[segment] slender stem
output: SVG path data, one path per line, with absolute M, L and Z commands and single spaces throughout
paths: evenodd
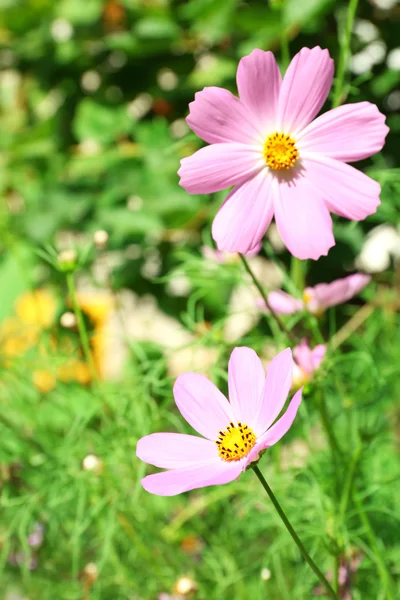
M 338 600 L 338 597 L 330 584 L 322 572 L 314 562 L 306 550 L 303 544 L 292 526 L 285 513 L 262 474 L 257 465 L 252 467 L 261 484 L 265 490 L 283 522 L 292 538 L 298 547 L 304 558 L 328 592 L 330 597 Z
M 285 325 L 279 317 L 274 311 L 270 305 L 267 295 L 264 290 L 250 266 L 246 258 L 241 254 L 239 254 L 241 260 L 245 269 L 252 279 L 260 294 L 263 299 L 268 310 L 270 314 L 279 328 L 287 337 L 292 343 L 297 343 L 296 338 L 291 331 L 289 331 Z
M 280 28 L 281 30 L 280 41 L 281 45 L 282 63 L 284 70 L 286 70 L 290 62 L 290 53 L 289 46 L 288 31 L 285 23 L 284 12 L 284 5 L 282 5 L 281 12 L 281 24 Z
M 305 287 L 305 272 L 307 267 L 307 263 L 293 256 L 292 256 L 291 260 L 290 271 L 290 276 L 298 291 L 302 293 Z
M 353 26 L 359 0 L 349 0 L 348 5 L 345 25 L 343 33 L 340 39 L 341 52 L 339 58 L 337 74 L 334 91 L 333 108 L 338 107 L 342 101 L 343 89 L 349 56 L 350 54 L 350 43 Z
M 92 380 L 98 383 L 98 377 L 95 365 L 93 359 L 90 347 L 89 340 L 83 317 L 77 298 L 76 290 L 74 280 L 73 273 L 67 273 L 66 276 L 68 289 L 77 323 L 79 335 L 85 358 L 90 369 Z
M 318 404 L 318 408 L 320 413 L 322 422 L 324 427 L 334 456 L 342 456 L 342 452 L 337 441 L 330 417 L 326 405 L 325 400 L 323 396 L 322 390 L 320 390 L 318 396 L 319 396 L 317 400 Z
M 386 598 L 389 600 L 395 600 L 395 597 L 393 593 L 391 576 L 386 567 L 385 559 L 382 555 L 381 551 L 377 542 L 376 537 L 368 518 L 367 514 L 362 505 L 357 493 L 353 493 L 353 498 L 362 522 L 365 528 L 369 543 L 375 555 L 376 560 L 379 573 L 384 584 L 386 592 Z
M 344 484 L 342 498 L 341 498 L 339 510 L 341 521 L 344 519 L 347 508 L 351 494 L 353 484 L 357 468 L 358 463 L 361 457 L 363 449 L 361 443 L 357 448 L 353 454 L 352 460 L 350 466 L 348 470 L 346 479 Z

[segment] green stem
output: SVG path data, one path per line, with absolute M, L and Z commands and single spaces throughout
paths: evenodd
M 386 593 L 386 598 L 389 600 L 395 600 L 395 597 L 393 593 L 391 576 L 386 567 L 385 560 L 377 543 L 375 534 L 370 523 L 367 515 L 357 494 L 358 493 L 354 493 L 353 498 L 362 522 L 365 527 L 370 546 L 374 553 L 376 560 L 379 573 L 385 587 Z
M 341 51 L 340 53 L 338 65 L 337 75 L 335 83 L 333 105 L 334 108 L 339 106 L 343 100 L 342 96 L 350 51 L 350 44 L 352 31 L 354 22 L 359 0 L 349 0 L 348 5 L 344 30 L 340 40 Z
M 281 45 L 282 63 L 283 69 L 286 70 L 290 62 L 290 57 L 289 42 L 287 28 L 285 24 L 284 13 L 284 9 L 282 5 L 281 14 L 281 28 L 280 26 L 281 32 L 280 41 Z
M 88 336 L 83 317 L 77 298 L 76 290 L 74 280 L 73 273 L 69 271 L 66 275 L 68 289 L 77 323 L 79 335 L 85 358 L 90 369 L 92 380 L 93 381 L 98 383 L 98 377 L 92 355 Z
M 264 301 L 270 315 L 281 331 L 285 334 L 289 341 L 296 344 L 297 342 L 296 338 L 291 331 L 288 330 L 285 325 L 279 317 L 273 310 L 269 303 L 267 295 L 264 290 L 250 266 L 246 258 L 240 253 L 239 256 L 245 269 L 250 276 Z
M 296 287 L 298 291 L 302 293 L 305 287 L 305 274 L 307 266 L 307 262 L 299 259 L 293 256 L 292 256 L 291 260 L 290 271 L 290 275 L 291 279 Z
M 323 395 L 322 391 L 320 389 L 318 396 L 318 407 L 321 417 L 322 422 L 326 433 L 334 456 L 341 456 L 342 452 L 337 441 L 329 414 L 326 405 Z
M 352 459 L 343 488 L 343 492 L 340 504 L 339 511 L 341 521 L 343 522 L 349 501 L 351 494 L 352 488 L 357 467 L 359 461 L 361 457 L 363 449 L 362 445 L 360 444 L 354 453 Z
M 262 474 L 257 465 L 252 467 L 261 484 L 265 490 L 292 538 L 296 544 L 304 558 L 315 574 L 326 589 L 330 597 L 338 600 L 338 597 L 330 584 L 322 572 L 314 562 L 306 550 L 303 544 L 292 526 L 285 513 Z

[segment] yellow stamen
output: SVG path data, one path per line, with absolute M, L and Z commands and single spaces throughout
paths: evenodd
M 263 154 L 266 163 L 271 169 L 276 170 L 288 169 L 294 166 L 298 158 L 299 154 L 294 139 L 287 134 L 277 132 L 269 135 L 264 145 Z
M 224 460 L 228 462 L 233 461 L 237 461 L 248 455 L 250 451 L 254 446 L 256 442 L 256 437 L 252 429 L 246 425 L 239 422 L 237 426 L 232 423 L 223 431 L 219 431 L 219 437 L 216 441 L 219 456 Z
M 312 300 L 312 294 L 310 292 L 306 291 L 304 291 L 303 294 L 303 300 L 306 305 Z

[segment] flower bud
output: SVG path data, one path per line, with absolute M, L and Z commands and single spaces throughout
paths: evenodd
M 77 261 L 78 257 L 76 251 L 72 249 L 62 250 L 58 255 L 58 263 L 59 267 L 62 272 L 72 272 L 76 270 L 77 266 Z

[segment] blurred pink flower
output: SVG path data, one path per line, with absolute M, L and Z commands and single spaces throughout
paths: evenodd
M 323 344 L 317 345 L 313 350 L 309 345 L 308 341 L 304 338 L 299 345 L 293 349 L 294 360 L 293 387 L 297 389 L 309 381 L 312 377 L 314 372 L 318 369 L 324 358 L 327 350 L 327 346 Z
M 292 383 L 293 371 L 292 351 L 288 348 L 275 357 L 269 365 L 267 378 L 260 359 L 254 351 L 245 347 L 234 348 L 230 358 L 228 370 L 228 382 L 230 402 L 205 376 L 194 373 L 187 373 L 178 377 L 174 386 L 175 402 L 182 415 L 193 428 L 204 437 L 175 433 L 154 433 L 139 440 L 136 453 L 141 460 L 168 471 L 147 476 L 142 481 L 142 485 L 148 492 L 164 496 L 171 496 L 193 489 L 218 484 L 225 484 L 235 479 L 254 461 L 258 460 L 262 451 L 278 442 L 291 426 L 301 401 L 302 389 L 296 393 L 284 415 L 275 422 L 285 404 Z
M 207 194 L 234 186 L 213 221 L 212 234 L 220 251 L 248 253 L 259 244 L 274 216 L 282 240 L 293 255 L 301 259 L 317 259 L 335 245 L 330 212 L 358 221 L 375 212 L 379 204 L 380 185 L 346 163 L 362 160 L 381 150 L 388 131 L 384 117 L 373 103 L 363 102 L 338 107 L 315 119 L 328 97 L 334 73 L 334 65 L 328 51 L 316 47 L 303 49 L 292 59 L 283 81 L 273 54 L 257 49 L 240 61 L 237 72 L 238 98 L 223 88 L 207 87 L 195 95 L 187 121 L 192 130 L 210 145 L 181 161 L 180 185 L 192 194 Z
M 283 291 L 273 291 L 268 294 L 268 302 L 275 313 L 282 314 L 294 314 L 303 310 L 307 310 L 313 314 L 319 314 L 327 308 L 344 303 L 360 292 L 371 280 L 371 276 L 360 273 L 357 273 L 334 281 L 330 283 L 325 283 L 319 284 L 314 287 L 307 287 L 304 291 L 302 300 L 295 298 Z M 258 306 L 265 308 L 265 304 L 261 301 Z
M 34 547 L 40 546 L 42 544 L 44 536 L 44 525 L 38 522 L 36 523 L 35 523 L 32 531 L 28 537 L 27 541 L 29 545 L 29 546 Z

